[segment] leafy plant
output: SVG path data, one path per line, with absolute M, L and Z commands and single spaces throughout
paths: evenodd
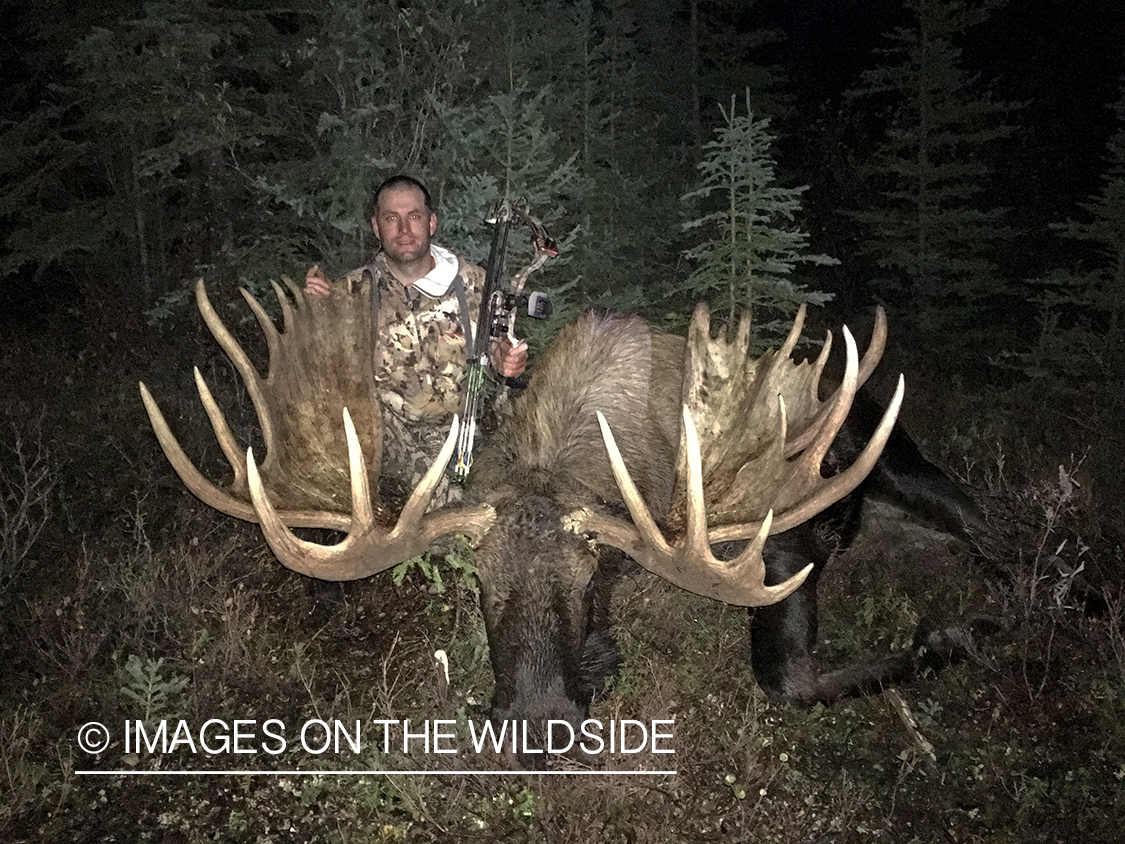
M 441 572 L 444 567 L 451 569 L 456 586 L 466 589 L 475 598 L 479 598 L 479 585 L 476 578 L 476 570 L 472 562 L 472 549 L 466 542 L 459 541 L 442 557 L 434 557 L 427 553 L 400 563 L 391 570 L 392 583 L 400 587 L 410 572 L 415 571 L 421 574 L 428 584 L 431 592 L 436 595 L 444 595 L 448 589 L 446 579 Z
M 142 720 L 147 723 L 153 720 L 158 720 L 168 714 L 168 708 L 173 697 L 183 691 L 190 680 L 186 677 L 166 673 L 163 657 L 146 660 L 135 654 L 131 654 L 118 673 L 126 683 L 118 689 L 124 697 L 142 707 L 143 711 Z

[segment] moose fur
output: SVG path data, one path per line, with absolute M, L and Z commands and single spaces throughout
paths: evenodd
M 477 499 L 496 508 L 497 522 L 476 551 L 496 685 L 491 712 L 500 719 L 580 719 L 617 664 L 608 609 L 613 585 L 624 565 L 621 553 L 566 530 L 568 513 L 585 506 L 622 516 L 625 511 L 593 420 L 598 409 L 608 416 L 627 465 L 658 521 L 668 515 L 677 450 L 683 339 L 654 333 L 639 318 L 589 314 L 567 327 L 540 363 L 526 393 L 517 400 L 514 414 L 476 464 L 470 490 Z M 881 662 L 822 675 L 810 656 L 817 637 L 817 580 L 836 544 L 826 538 L 830 533 L 846 545 L 854 535 L 863 498 L 880 497 L 971 543 L 986 535 L 987 527 L 976 503 L 923 456 L 906 434 L 896 429 L 871 475 L 857 491 L 809 522 L 768 539 L 765 554 L 767 584 L 781 582 L 813 562 L 813 572 L 794 594 L 774 605 L 751 610 L 751 664 L 760 687 L 773 699 L 808 704 L 873 692 L 910 678 L 918 667 L 915 648 Z M 850 463 L 876 426 L 882 410 L 870 398 L 859 397 L 826 462 Z M 919 633 L 918 646 L 927 646 L 932 663 L 955 657 L 964 639 L 959 628 Z

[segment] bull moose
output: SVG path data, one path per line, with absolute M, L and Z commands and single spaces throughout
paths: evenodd
M 744 314 L 734 336 L 712 336 L 707 308 L 697 308 L 686 338 L 657 332 L 638 316 L 588 312 L 561 330 L 497 435 L 476 459 L 465 502 L 433 510 L 429 504 L 456 441 L 457 419 L 442 451 L 397 516 L 383 504 L 378 491 L 381 439 L 379 406 L 368 364 L 375 349 L 367 284 L 314 300 L 288 281 L 289 294 L 274 284 L 285 323 L 281 333 L 255 298 L 242 291 L 267 338 L 271 364 L 264 380 L 218 317 L 200 280 L 196 298 L 204 320 L 243 377 L 263 431 L 267 451 L 261 463 L 241 449 L 197 369 L 199 393 L 235 478 L 223 490 L 206 479 L 184 454 L 144 384 L 141 392 L 159 442 L 182 480 L 202 501 L 232 516 L 260 523 L 266 540 L 284 566 L 314 578 L 339 581 L 369 577 L 423 552 L 443 535 L 462 534 L 472 539 L 495 681 L 491 715 L 500 719 L 580 721 L 619 663 L 610 633 L 610 592 L 626 557 L 683 589 L 734 605 L 756 607 L 751 620 L 751 662 L 757 681 L 772 699 L 808 703 L 875 691 L 915 673 L 916 648 L 879 662 L 822 675 L 810 656 L 816 640 L 816 581 L 831 550 L 823 528 L 830 523 L 846 538 L 862 493 L 886 496 L 969 542 L 987 530 L 975 503 L 922 456 L 894 424 L 903 394 L 902 378 L 885 414 L 856 393 L 881 358 L 887 330 L 881 311 L 863 360 L 845 327 L 845 378 L 825 401 L 819 395 L 832 335 L 814 362 L 791 359 L 803 325 L 802 310 L 782 348 L 756 358 L 750 355 L 751 320 Z M 940 629 L 919 637 L 929 654 L 948 659 L 958 647 L 958 632 Z M 336 546 L 304 541 L 291 528 L 334 528 L 347 534 Z

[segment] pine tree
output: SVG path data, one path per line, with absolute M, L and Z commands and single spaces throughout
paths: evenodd
M 1101 190 L 1080 206 L 1085 213 L 1084 218 L 1051 225 L 1059 237 L 1085 245 L 1090 258 L 1071 268 L 1059 268 L 1043 277 L 1028 282 L 1032 299 L 1040 307 L 1040 331 L 1035 345 L 1026 352 L 1006 356 L 1021 372 L 1063 394 L 1065 406 L 1071 406 L 1079 394 L 1102 393 L 1109 404 L 1118 405 L 1118 414 L 1125 420 L 1125 400 L 1118 386 L 1125 381 L 1125 87 L 1115 108 L 1121 125 L 1107 145 Z
M 794 222 L 801 209 L 800 197 L 808 187 L 786 188 L 777 185 L 776 165 L 770 150 L 775 139 L 768 131 L 769 119 L 755 119 L 747 90 L 745 115 L 737 115 L 733 96 L 730 109 L 722 109 L 724 125 L 716 130 L 716 139 L 704 146 L 705 157 L 697 166 L 703 176 L 698 186 L 682 198 L 686 203 L 701 204 L 710 209 L 684 224 L 685 231 L 699 230 L 712 236 L 685 252 L 685 257 L 700 264 L 684 285 L 693 296 L 720 299 L 732 324 L 741 309 L 769 309 L 770 316 L 794 314 L 801 303 L 823 304 L 831 296 L 809 290 L 791 280 L 797 264 L 823 265 L 837 263 L 832 257 L 808 252 L 809 235 L 797 227 Z M 773 335 L 785 331 L 783 322 L 758 322 L 757 334 Z
M 153 3 L 141 18 L 119 22 L 113 30 L 97 27 L 80 40 L 67 55 L 69 79 L 53 86 L 37 112 L 4 134 L 5 155 L 0 171 L 6 185 L 0 211 L 9 221 L 2 273 L 68 272 L 81 279 L 94 266 L 115 280 L 116 294 L 129 296 L 130 303 L 147 306 L 221 248 L 235 208 L 247 205 L 245 186 L 226 165 L 230 159 L 260 145 L 270 130 L 251 111 L 250 102 L 264 98 L 230 81 L 233 40 L 247 38 L 238 18 L 196 18 L 197 7 L 182 8 Z
M 1011 237 L 1002 209 L 987 207 L 981 199 L 992 171 L 988 161 L 996 142 L 1010 135 L 1015 127 L 1005 122 L 1016 104 L 993 101 L 978 79 L 962 70 L 956 40 L 970 28 L 985 21 L 1004 0 L 904 0 L 914 22 L 887 35 L 894 45 L 882 51 L 886 63 L 862 74 L 862 86 L 848 95 L 854 101 L 862 97 L 888 118 L 884 138 L 862 170 L 875 192 L 870 206 L 853 214 L 866 241 L 860 253 L 873 259 L 880 272 L 876 283 L 891 302 L 906 305 L 906 315 L 933 337 L 955 330 L 963 338 L 987 300 L 1003 291 L 993 260 L 998 245 Z

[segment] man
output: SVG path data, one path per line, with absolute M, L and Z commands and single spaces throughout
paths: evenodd
M 474 332 L 485 272 L 432 242 L 438 223 L 428 190 L 419 180 L 400 174 L 385 180 L 376 191 L 371 223 L 382 247 L 371 264 L 346 274 L 348 283 L 360 283 L 365 272 L 371 272 L 379 305 L 377 330 L 382 341 L 376 366 L 376 381 L 384 411 L 383 486 L 393 485 L 383 493 L 393 496 L 409 494 L 439 451 L 453 414 L 460 411 L 462 374 L 466 358 L 465 324 L 471 324 Z M 490 363 L 499 375 L 512 378 L 522 373 L 527 361 L 526 343 L 513 344 L 505 337 L 493 344 Z M 305 291 L 312 295 L 329 295 L 331 282 L 316 265 L 307 272 Z M 445 486 L 435 494 L 435 503 L 443 503 L 451 497 Z

